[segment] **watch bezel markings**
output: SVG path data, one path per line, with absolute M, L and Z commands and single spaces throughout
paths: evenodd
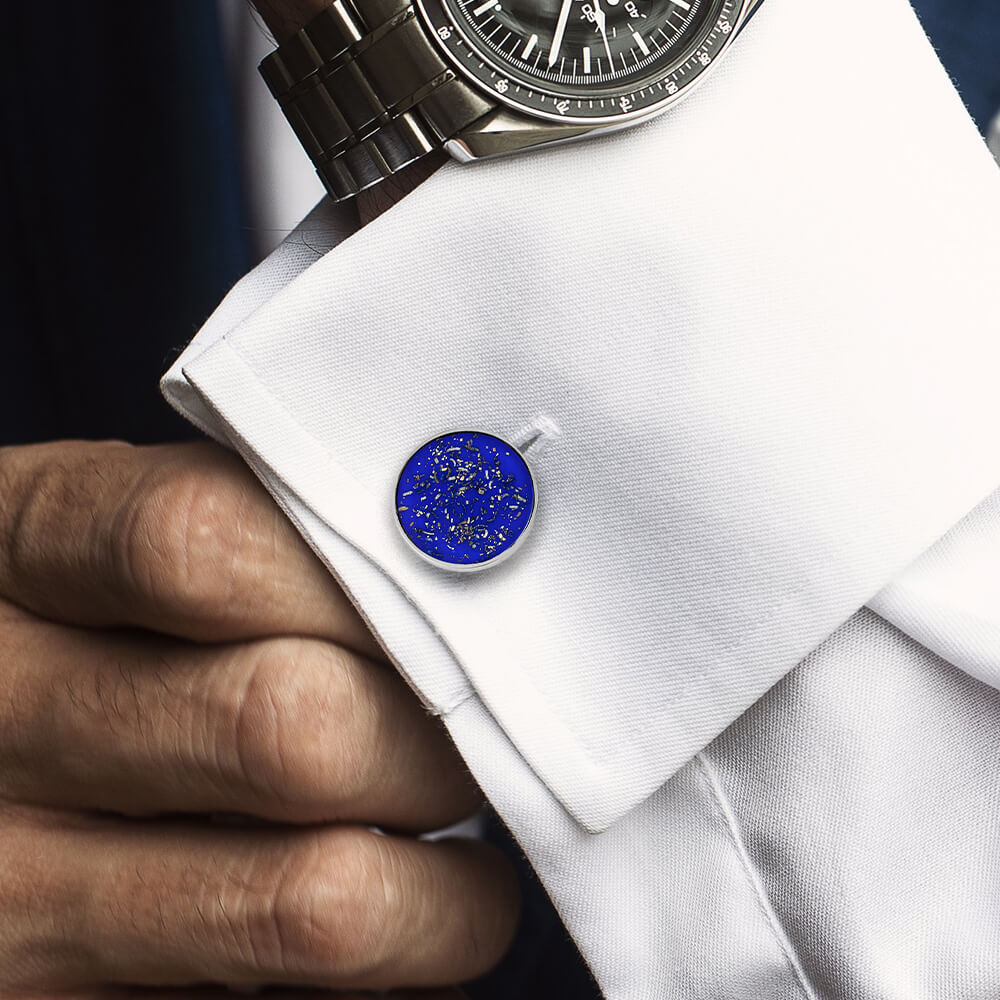
M 461 74 L 493 99 L 524 114 L 556 122 L 597 126 L 630 123 L 653 117 L 688 94 L 696 83 L 701 80 L 732 42 L 753 5 L 753 0 L 721 0 L 719 10 L 704 27 L 697 41 L 665 72 L 634 87 L 627 85 L 595 91 L 593 99 L 542 85 L 532 87 L 509 75 L 497 60 L 477 46 L 462 24 L 452 17 L 443 0 L 413 0 L 430 36 Z M 723 21 L 729 21 L 730 30 L 724 34 L 721 26 Z M 499 81 L 506 81 L 507 86 L 497 89 Z M 469 66 L 469 60 L 478 60 L 478 66 Z M 611 111 L 607 105 L 615 106 L 617 101 L 618 111 Z M 671 83 L 676 89 L 670 93 Z

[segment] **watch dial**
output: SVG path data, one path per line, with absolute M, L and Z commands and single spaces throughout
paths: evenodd
M 586 2 L 547 0 L 453 0 L 454 6 L 479 42 L 517 74 L 534 80 L 589 88 L 610 83 L 624 83 L 647 77 L 675 59 L 682 44 L 698 32 L 712 12 L 713 0 L 590 0 Z
M 483 82 L 504 102 L 559 118 L 613 118 L 640 112 L 674 96 L 706 69 L 736 30 L 745 0 L 420 0 L 433 31 L 465 72 Z

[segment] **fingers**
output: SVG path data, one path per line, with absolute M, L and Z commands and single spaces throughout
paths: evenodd
M 5 663 L 6 697 L 0 701 L 0 793 L 9 799 L 57 807 L 110 810 L 136 815 L 170 812 L 240 813 L 283 822 L 351 821 L 413 831 L 437 829 L 471 815 L 481 804 L 480 794 L 439 721 L 430 717 L 392 669 L 320 640 L 287 638 L 209 647 L 134 633 L 110 635 L 29 621 L 0 630 L 0 662 Z
M 310 634 L 334 640 L 375 656 L 381 655 L 363 622 L 336 583 L 294 531 L 268 495 L 238 459 L 213 444 L 177 445 L 139 448 L 120 443 L 62 442 L 0 450 L 0 596 L 52 620 L 91 626 L 133 625 L 197 640 L 226 640 L 274 634 Z
M 49 903 L 35 915 L 54 924 L 63 937 L 62 968 L 44 985 L 69 989 L 90 985 L 181 986 L 207 983 L 297 985 L 347 990 L 437 987 L 478 977 L 498 962 L 512 938 L 519 911 L 516 879 L 498 850 L 475 841 L 425 842 L 388 837 L 351 827 L 287 832 L 222 830 L 121 824 L 115 829 L 69 831 L 43 840 L 38 849 L 50 853 L 56 870 L 38 887 Z

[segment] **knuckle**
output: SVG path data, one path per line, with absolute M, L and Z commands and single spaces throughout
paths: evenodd
M 275 877 L 270 892 L 260 902 L 250 934 L 259 963 L 287 975 L 355 980 L 370 977 L 382 959 L 385 916 L 383 881 L 379 854 L 367 844 L 375 835 L 345 828 L 311 836 L 296 850 L 290 852 Z
M 347 654 L 317 639 L 281 638 L 256 642 L 246 660 L 246 673 L 226 707 L 232 749 L 230 755 L 243 781 L 263 799 L 279 802 L 283 815 L 305 820 L 335 819 L 361 795 L 366 782 L 365 754 L 359 729 L 365 710 Z
M 246 946 L 239 943 L 238 950 L 249 954 L 254 971 L 279 975 L 283 977 L 301 975 L 309 971 L 315 931 L 311 922 L 311 905 L 304 891 L 308 865 L 293 851 L 264 881 L 264 885 L 249 901 L 245 909 L 244 939 Z
M 12 576 L 22 597 L 31 600 L 31 574 L 25 570 L 36 561 L 39 552 L 50 550 L 57 559 L 65 534 L 65 524 L 79 524 L 78 511 L 92 509 L 98 499 L 100 478 L 104 471 L 99 453 L 87 457 L 82 470 L 72 467 L 69 456 L 56 445 L 40 445 L 22 449 L 5 449 L 0 471 L 0 481 L 5 499 L 4 542 L 0 547 L 5 555 L 6 569 Z
M 219 729 L 228 738 L 227 747 L 231 752 L 220 755 L 233 761 L 233 768 L 240 783 L 257 792 L 262 799 L 283 801 L 288 797 L 287 778 L 288 765 L 284 752 L 286 722 L 281 705 L 282 693 L 286 682 L 282 672 L 287 665 L 284 653 L 287 643 L 279 639 L 255 644 L 244 665 L 245 673 L 238 684 L 222 699 L 221 708 L 225 718 Z
M 342 831 L 328 842 L 322 869 L 317 879 L 314 900 L 314 924 L 321 932 L 320 941 L 325 960 L 333 963 L 339 975 L 347 979 L 373 978 L 386 959 L 393 934 L 393 923 L 398 911 L 395 904 L 399 894 L 396 885 L 395 869 L 379 835 L 358 829 Z
M 155 602 L 187 610 L 197 617 L 215 614 L 232 600 L 236 573 L 244 543 L 240 526 L 240 505 L 228 482 L 206 474 L 199 469 L 170 466 L 169 471 L 154 470 L 140 480 L 123 506 L 111 542 L 117 545 L 122 576 L 139 592 L 149 595 Z

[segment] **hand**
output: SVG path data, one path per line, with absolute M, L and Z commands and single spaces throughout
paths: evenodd
M 502 857 L 486 844 L 464 841 L 423 842 L 405 835 L 440 827 L 473 813 L 481 799 L 440 724 L 428 716 L 385 659 L 344 595 L 241 463 L 217 447 L 61 443 L 0 450 L 0 944 L 0 996 L 54 993 L 100 998 L 116 987 L 174 987 L 198 984 L 298 984 L 347 990 L 445 986 L 482 974 L 504 953 L 517 920 L 517 887 Z M 220 813 L 256 819 L 223 825 L 209 820 Z
M 609 72 L 614 72 L 614 60 L 607 35 L 607 19 L 606 14 L 600 4 L 600 0 L 594 0 L 595 20 L 596 26 L 602 37 L 603 42 L 609 61 Z

